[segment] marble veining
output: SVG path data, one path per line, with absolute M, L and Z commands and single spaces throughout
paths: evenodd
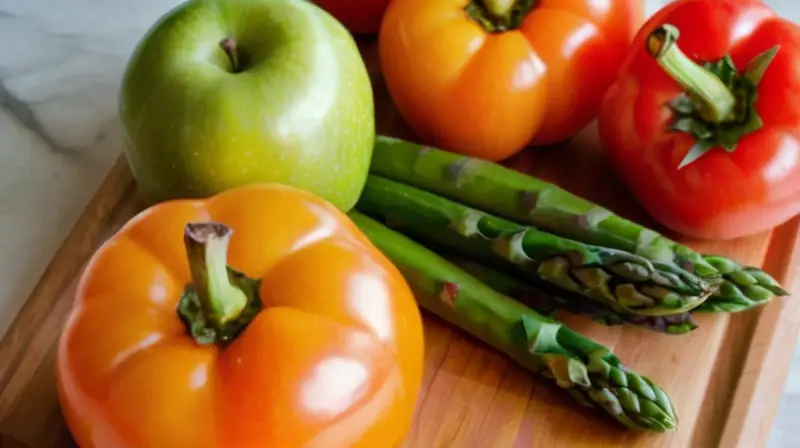
M 117 113 L 117 97 L 123 68 L 131 51 L 146 29 L 162 14 L 178 4 L 181 0 L 0 0 L 0 156 L 0 338 L 4 334 L 51 258 L 100 184 L 121 150 Z M 800 354 L 799 350 L 794 359 L 769 444 L 771 448 L 800 447 L 800 428 L 795 422 L 800 411 Z M 800 20 L 800 3 L 796 0 L 766 0 L 786 18 Z M 647 0 L 647 12 L 651 13 L 668 1 L 664 0 Z
M 145 0 L 134 2 L 115 0 L 35 0 L 0 0 L 0 75 L 0 221 L 0 335 L 4 334 L 22 304 L 121 150 L 117 114 L 117 97 L 123 68 L 131 51 L 144 32 L 161 14 L 178 4 L 179 0 Z

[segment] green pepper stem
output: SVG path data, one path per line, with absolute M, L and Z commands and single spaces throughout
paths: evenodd
M 484 5 L 489 13 L 498 18 L 505 18 L 509 16 L 512 10 L 516 3 L 516 0 L 483 0 Z
M 682 86 L 689 95 L 700 100 L 704 106 L 700 112 L 704 119 L 714 123 L 720 123 L 730 118 L 735 108 L 736 98 L 727 86 L 715 75 L 693 61 L 678 47 L 679 30 L 671 25 L 665 24 L 651 32 L 647 40 L 647 49 L 649 53 L 665 71 L 671 77 Z
M 248 303 L 247 295 L 240 289 L 232 284 L 228 275 L 227 262 L 227 252 L 232 231 L 229 227 L 219 223 L 208 222 L 188 223 L 185 228 L 184 239 L 194 288 L 198 297 L 201 308 L 209 322 L 218 328 L 233 320 L 238 318 Z

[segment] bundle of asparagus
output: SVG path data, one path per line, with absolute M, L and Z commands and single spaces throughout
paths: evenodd
M 357 212 L 351 212 L 351 218 L 374 244 L 401 270 L 414 291 L 420 306 L 459 327 L 506 354 L 524 367 L 553 380 L 584 405 L 599 407 L 626 427 L 662 432 L 677 427 L 678 415 L 668 395 L 649 380 L 627 369 L 609 349 L 578 334 L 558 322 L 539 314 L 516 301 L 504 296 L 438 255 L 400 234 Z
M 554 380 L 584 404 L 599 406 L 627 427 L 663 431 L 676 427 L 678 417 L 668 396 L 648 380 L 627 370 L 607 348 L 583 337 L 545 315 L 559 309 L 589 317 L 606 325 L 628 324 L 673 334 L 689 332 L 698 326 L 689 312 L 737 312 L 757 306 L 788 293 L 770 276 L 756 267 L 747 267 L 725 257 L 699 254 L 691 249 L 542 180 L 487 162 L 387 137 L 377 137 L 370 174 L 352 219 L 385 255 L 401 270 L 416 293 L 420 306 L 478 337 L 528 368 Z
M 553 270 L 550 281 L 568 278 L 575 283 L 574 272 L 564 273 L 568 268 L 578 266 L 574 261 L 598 262 L 613 252 L 597 253 L 615 249 L 618 256 L 629 257 L 630 264 L 614 258 L 615 271 L 605 263 L 602 270 L 606 274 L 635 273 L 649 276 L 638 288 L 627 286 L 621 290 L 625 301 L 620 302 L 620 291 L 602 291 L 602 285 L 610 281 L 596 269 L 582 272 L 581 284 L 597 284 L 600 291 L 590 292 L 592 298 L 637 314 L 663 315 L 672 306 L 676 314 L 689 310 L 707 312 L 736 312 L 758 306 L 787 293 L 772 277 L 755 267 L 745 267 L 734 261 L 721 256 L 704 256 L 653 231 L 630 221 L 554 185 L 496 164 L 380 135 L 376 141 L 371 167 L 371 174 L 403 183 L 479 210 L 484 215 L 459 218 L 464 226 L 460 233 L 493 228 L 484 221 L 503 218 L 538 227 L 534 232 L 553 232 L 549 236 L 557 235 L 572 243 L 592 244 L 591 259 L 584 250 L 574 260 L 568 255 L 554 257 L 557 246 L 549 252 L 540 252 L 549 245 L 544 236 L 537 235 L 532 243 L 524 243 L 526 231 L 516 233 L 516 238 L 508 238 L 511 257 L 527 256 L 528 250 L 519 247 L 532 244 L 534 255 L 544 254 L 549 259 L 559 260 L 538 271 Z M 447 233 L 447 238 L 461 234 L 429 227 L 426 232 Z M 645 283 L 655 293 L 644 298 L 639 296 Z M 510 221 L 503 221 L 496 230 L 502 234 Z M 665 286 L 663 278 L 681 280 Z M 471 251 L 478 247 L 473 237 L 469 245 Z M 642 259 L 649 260 L 653 269 L 640 263 Z M 491 212 L 497 217 L 484 218 Z M 571 245 L 566 252 L 572 254 Z
M 517 269 L 535 284 L 547 284 L 597 301 L 617 312 L 646 316 L 659 316 L 685 313 L 701 304 L 715 289 L 715 284 L 699 278 L 674 265 L 650 261 L 645 258 L 619 250 L 590 245 L 524 226 L 487 214 L 428 192 L 374 175 L 370 175 L 357 206 L 362 213 L 378 218 L 405 233 L 423 241 L 445 245 L 463 255 L 494 263 L 503 263 Z

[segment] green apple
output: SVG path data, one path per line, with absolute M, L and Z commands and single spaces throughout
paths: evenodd
M 337 20 L 312 3 L 304 0 L 190 0 L 167 13 L 146 34 L 127 63 L 120 98 L 120 110 L 126 154 L 136 180 L 143 192 L 153 201 L 210 196 L 233 187 L 256 182 L 276 182 L 304 189 L 324 198 L 343 210 L 349 210 L 356 202 L 366 180 L 375 136 L 374 106 L 369 75 L 352 36 Z

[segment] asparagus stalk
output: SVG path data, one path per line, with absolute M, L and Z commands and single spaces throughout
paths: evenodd
M 618 250 L 589 245 L 524 226 L 490 215 L 420 189 L 371 174 L 356 206 L 359 211 L 382 220 L 413 237 L 445 245 L 464 255 L 507 264 L 517 268 L 531 278 L 598 301 L 618 312 L 655 316 L 683 313 L 701 304 L 715 288 L 709 283 L 672 265 L 649 261 L 645 258 Z
M 503 352 L 520 364 L 534 372 L 555 380 L 557 385 L 565 389 L 582 404 L 601 408 L 620 423 L 630 428 L 662 432 L 676 428 L 678 419 L 676 410 L 668 395 L 648 379 L 627 369 L 609 349 L 574 332 L 559 322 L 541 315 L 519 303 L 493 290 L 443 258 L 400 234 L 357 212 L 351 212 L 350 216 L 366 235 L 401 271 L 414 291 L 420 306 L 468 332 L 484 342 Z
M 430 191 L 512 220 L 537 226 L 544 230 L 587 243 L 613 248 L 636 254 L 651 260 L 674 265 L 708 280 L 724 275 L 723 282 L 704 307 L 702 311 L 739 311 L 765 303 L 777 296 L 789 295 L 772 277 L 755 267 L 740 267 L 735 261 L 722 257 L 706 257 L 653 231 L 621 217 L 591 202 L 576 196 L 552 184 L 493 163 L 463 156 L 389 137 L 379 136 L 376 140 L 370 172 Z M 721 266 L 736 267 L 726 274 Z
M 578 295 L 571 295 L 567 298 L 563 293 L 554 291 L 540 285 L 532 285 L 506 273 L 491 268 L 472 260 L 458 257 L 446 257 L 453 263 L 491 288 L 532 308 L 538 312 L 549 316 L 557 310 L 563 310 L 576 315 L 587 317 L 602 325 L 611 326 L 626 324 L 654 331 L 672 334 L 684 334 L 694 330 L 699 326 L 690 313 L 665 316 L 643 316 L 614 311 L 595 302 Z

